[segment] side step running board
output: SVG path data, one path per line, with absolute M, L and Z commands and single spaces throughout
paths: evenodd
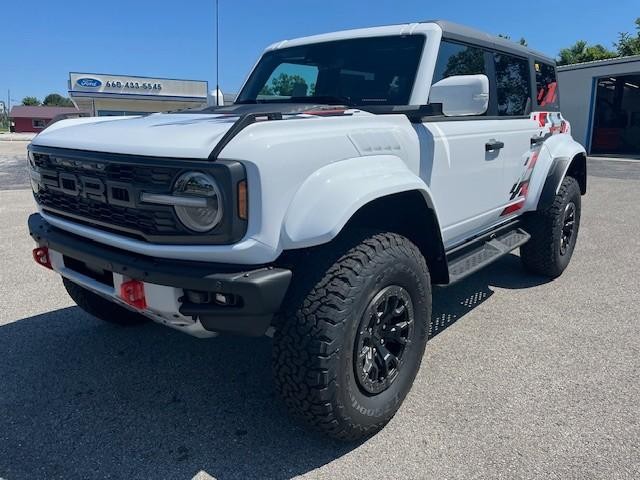
M 515 229 L 501 232 L 474 243 L 465 248 L 453 250 L 448 256 L 450 284 L 453 284 L 472 274 L 526 243 L 531 237 L 527 232 L 520 228 L 513 228 Z

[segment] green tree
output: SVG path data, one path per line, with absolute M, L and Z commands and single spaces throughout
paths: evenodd
M 38 98 L 31 96 L 26 96 L 28 97 L 24 97 L 22 101 L 22 105 L 27 106 L 40 106 L 41 104 L 40 100 Z
M 272 78 L 271 85 L 266 85 L 260 90 L 260 95 L 279 96 L 293 96 L 294 92 L 298 96 L 302 96 L 307 95 L 308 91 L 309 91 L 308 86 L 304 78 L 298 75 L 289 75 L 285 73 L 281 73 L 278 77 Z M 298 95 L 298 91 L 304 91 L 304 95 Z
M 562 49 L 559 54 L 558 65 L 566 65 L 591 61 L 602 60 L 610 58 L 614 58 L 618 56 L 614 51 L 608 49 L 601 44 L 589 45 L 585 40 L 579 40 L 573 45 L 567 48 Z
M 485 64 L 484 51 L 478 48 L 464 48 L 457 53 L 449 57 L 446 67 L 443 73 L 442 78 L 459 75 L 471 75 L 485 72 Z
M 635 20 L 636 35 L 634 35 L 627 32 L 623 32 L 619 33 L 618 40 L 614 45 L 619 56 L 625 56 L 640 55 L 640 17 Z
M 43 101 L 43 105 L 48 106 L 73 107 L 74 106 L 73 102 L 68 98 L 63 96 L 56 93 L 51 93 L 45 97 Z
M 268 96 L 273 96 L 275 95 L 272 88 L 267 84 L 265 84 L 262 88 L 259 93 L 259 95 Z

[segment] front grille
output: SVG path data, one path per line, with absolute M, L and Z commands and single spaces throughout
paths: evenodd
M 133 237 L 136 231 L 148 235 L 172 235 L 185 233 L 183 229 L 173 213 L 173 209 L 143 210 L 110 205 L 79 197 L 75 197 L 49 190 L 42 190 L 35 194 L 36 201 L 44 208 L 62 216 L 66 216 L 90 225 L 91 219 L 102 224 L 117 226 L 127 230 Z
M 162 193 L 170 193 L 173 181 L 182 172 L 181 168 L 118 163 L 110 161 L 95 160 L 84 162 L 48 154 L 34 153 L 33 162 L 37 170 L 46 177 L 55 178 L 61 173 L 100 179 L 103 183 L 114 182 L 127 185 L 136 198 L 128 198 L 128 191 L 113 196 L 122 203 L 131 203 L 131 206 L 114 205 L 80 195 L 73 195 L 42 185 L 34 192 L 35 199 L 47 212 L 85 224 L 101 227 L 136 238 L 142 238 L 184 235 L 190 234 L 177 218 L 172 207 L 168 206 L 140 204 L 138 192 L 144 191 Z
M 82 151 L 30 145 L 29 149 L 35 199 L 46 213 L 104 230 L 155 243 L 178 244 L 229 244 L 239 241 L 247 232 L 247 220 L 239 218 L 237 208 L 237 185 L 242 181 L 246 181 L 246 173 L 241 163 L 235 161 L 219 160 L 178 159 Z M 161 194 L 170 194 L 176 179 L 187 171 L 202 171 L 216 178 L 221 191 L 221 200 L 226 207 L 219 225 L 209 232 L 197 233 L 189 230 L 181 224 L 172 206 L 140 202 L 142 193 Z
M 174 178 L 176 174 L 176 169 L 167 167 L 149 166 L 95 161 L 86 163 L 92 167 L 97 168 L 85 168 L 78 166 L 78 162 L 64 162 L 64 159 L 60 160 L 52 160 L 52 155 L 34 153 L 34 162 L 36 167 L 59 172 L 76 173 L 83 173 L 103 179 L 121 182 L 130 184 L 147 185 L 153 185 L 170 189 Z

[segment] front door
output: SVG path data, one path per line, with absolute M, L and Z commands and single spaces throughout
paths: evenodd
M 430 185 L 438 211 L 445 247 L 449 247 L 461 240 L 480 231 L 494 223 L 505 203 L 507 193 L 503 191 L 503 176 L 506 154 L 511 154 L 515 147 L 510 136 L 505 136 L 503 120 L 446 120 L 441 122 L 425 122 L 423 125 L 433 147 L 433 164 L 422 173 Z M 500 143 L 505 143 L 502 149 Z
M 473 117 L 451 117 L 443 119 L 425 119 L 422 144 L 432 144 L 433 164 L 423 168 L 423 175 L 431 187 L 438 210 L 445 248 L 449 248 L 502 222 L 508 218 L 510 206 L 513 202 L 513 177 L 521 175 L 531 149 L 531 139 L 536 133 L 536 123 L 530 115 L 532 109 L 531 68 L 529 59 L 443 39 L 434 71 L 433 83 L 453 75 L 486 74 L 490 83 L 490 100 L 488 113 Z

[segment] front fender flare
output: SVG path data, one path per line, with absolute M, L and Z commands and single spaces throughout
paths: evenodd
M 329 242 L 338 235 L 349 220 L 361 207 L 378 198 L 402 192 L 416 190 L 421 192 L 428 207 L 436 211 L 428 186 L 419 177 L 409 170 L 401 159 L 392 155 L 378 155 L 352 158 L 327 165 L 313 173 L 301 186 L 294 196 L 285 216 L 281 233 L 281 243 L 284 250 L 314 246 Z

